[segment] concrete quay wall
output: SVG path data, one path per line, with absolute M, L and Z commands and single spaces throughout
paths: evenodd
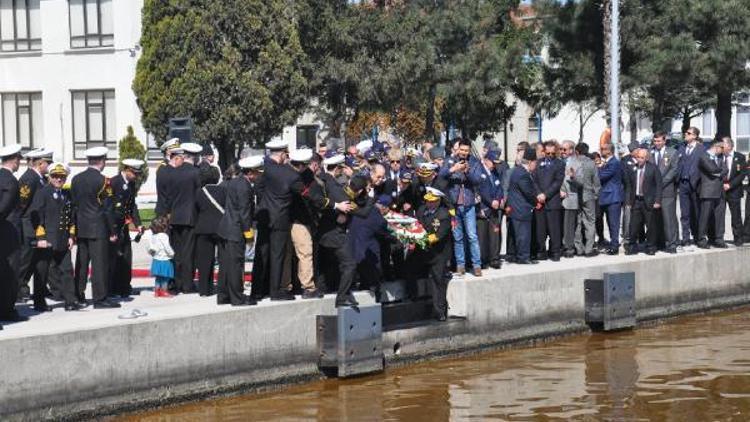
M 246 391 L 259 387 L 318 378 L 315 315 L 335 313 L 332 295 L 321 300 L 299 300 L 290 303 L 266 302 L 250 308 L 204 307 L 191 314 L 152 318 L 79 329 L 68 327 L 55 331 L 9 336 L 0 331 L 0 419 L 35 420 L 64 417 L 76 418 L 179 401 L 199 399 L 222 393 Z M 584 279 L 601 277 L 604 272 L 635 271 L 638 320 L 661 318 L 686 313 L 750 303 L 750 276 L 746 272 L 750 249 L 735 248 L 674 255 L 580 258 L 532 266 L 513 265 L 480 278 L 469 276 L 451 281 L 449 288 L 450 315 L 466 318 L 445 323 L 385 332 L 382 345 L 389 362 L 405 361 L 587 330 L 584 321 Z M 360 303 L 373 302 L 367 293 L 357 293 Z

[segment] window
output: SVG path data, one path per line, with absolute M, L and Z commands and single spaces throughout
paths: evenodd
M 112 0 L 69 0 L 69 10 L 70 42 L 71 48 L 84 48 L 114 46 Z
M 28 149 L 34 148 L 43 138 L 42 94 L 39 92 L 35 93 L 5 93 L 1 94 L 2 123 L 2 145 L 19 144 Z
M 540 115 L 536 114 L 528 119 L 528 137 L 527 142 L 532 143 L 539 142 L 540 140 L 541 120 Z
M 316 125 L 301 125 L 296 127 L 296 145 L 297 149 L 305 147 L 316 150 L 316 144 L 317 134 L 319 127 Z
M 40 0 L 0 0 L 0 51 L 4 52 L 11 51 L 30 51 L 41 50 L 41 32 L 40 9 Z
M 736 150 L 742 153 L 746 153 L 750 152 L 750 106 L 738 106 L 736 116 Z
M 114 151 L 116 146 L 114 90 L 98 90 L 94 91 L 72 91 L 72 120 L 74 155 L 74 159 L 83 159 L 85 150 L 92 147 L 105 146 Z
M 716 121 L 713 108 L 705 111 L 702 115 L 702 124 L 701 137 L 707 139 L 711 139 L 716 132 Z

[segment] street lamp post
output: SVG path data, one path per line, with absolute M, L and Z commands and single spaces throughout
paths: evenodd
M 615 156 L 619 155 L 620 131 L 619 119 L 620 103 L 619 81 L 620 63 L 620 50 L 619 27 L 619 0 L 610 0 L 612 9 L 611 14 L 610 61 L 610 115 L 611 141 L 613 145 Z

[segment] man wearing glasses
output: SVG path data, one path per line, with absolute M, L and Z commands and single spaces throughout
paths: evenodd
M 678 170 L 679 176 L 679 186 L 680 218 L 682 230 L 682 246 L 688 246 L 694 244 L 698 233 L 699 209 L 698 188 L 700 181 L 700 173 L 698 169 L 699 158 L 706 152 L 699 138 L 700 132 L 696 127 L 690 127 L 685 133 L 686 144 L 681 147 L 677 157 L 681 162 Z

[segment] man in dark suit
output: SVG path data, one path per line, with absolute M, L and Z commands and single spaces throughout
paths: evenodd
M 52 290 L 57 292 L 64 303 L 65 311 L 74 311 L 80 309 L 75 292 L 75 282 L 73 278 L 73 267 L 71 259 L 71 250 L 74 244 L 75 229 L 69 192 L 63 187 L 71 170 L 63 163 L 53 163 L 49 169 L 50 180 L 49 184 L 39 190 L 30 208 L 30 215 L 36 238 L 35 243 L 36 252 L 38 256 L 37 267 L 37 275 L 34 279 L 34 309 L 39 312 L 49 311 L 44 294 L 44 286 L 49 284 Z
M 109 251 L 110 245 L 117 241 L 113 209 L 113 194 L 110 180 L 101 173 L 105 166 L 107 147 L 94 147 L 85 151 L 89 166 L 86 170 L 73 177 L 71 185 L 71 198 L 76 218 L 77 251 L 75 268 L 76 294 L 80 302 L 84 302 L 84 294 L 88 275 L 89 263 L 91 263 L 92 296 L 95 308 L 118 308 L 120 304 L 109 299 Z
M 538 189 L 537 200 L 543 206 L 535 212 L 536 230 L 537 254 L 542 260 L 546 255 L 553 261 L 559 261 L 562 253 L 562 232 L 561 228 L 562 216 L 562 202 L 560 191 L 565 178 L 565 164 L 557 156 L 557 142 L 548 140 L 544 145 L 544 158 L 539 161 L 534 177 Z M 549 243 L 548 254 L 546 254 L 546 242 L 549 236 Z
M 126 159 L 121 162 L 122 172 L 111 179 L 111 183 L 113 194 L 115 222 L 115 231 L 118 240 L 110 247 L 110 281 L 112 285 L 111 290 L 112 294 L 127 298 L 132 292 L 131 282 L 132 278 L 132 250 L 130 232 L 131 224 L 142 235 L 143 229 L 136 200 L 137 191 L 136 180 L 142 172 L 144 161 L 136 159 Z
M 623 173 L 620 161 L 613 155 L 613 146 L 610 144 L 605 144 L 600 148 L 600 152 L 602 159 L 602 163 L 599 169 L 599 175 L 601 188 L 599 202 L 603 214 L 606 215 L 610 238 L 610 243 L 607 248 L 607 253 L 611 255 L 617 255 L 619 252 L 619 237 L 621 210 L 624 198 L 624 192 L 622 180 Z
M 16 212 L 20 215 L 21 223 L 20 230 L 22 239 L 18 267 L 19 280 L 18 301 L 24 302 L 29 296 L 29 281 L 33 275 L 38 275 L 36 271 L 38 256 L 36 249 L 30 245 L 36 237 L 30 219 L 30 207 L 37 191 L 47 184 L 47 169 L 52 160 L 53 152 L 44 148 L 30 150 L 24 156 L 28 161 L 28 167 L 19 180 L 19 192 L 20 202 Z M 45 285 L 40 285 L 42 290 L 41 294 L 45 295 L 47 289 Z M 60 292 L 52 292 L 56 295 Z
M 186 161 L 184 151 L 180 148 L 171 150 L 170 169 L 161 170 L 164 176 L 169 204 L 168 212 L 170 225 L 170 243 L 175 251 L 174 259 L 175 273 L 175 281 L 174 292 L 191 293 L 195 292 L 194 279 L 194 249 L 195 245 L 194 226 L 196 221 L 195 202 L 195 195 L 200 186 L 200 170 L 191 162 Z
M 389 207 L 392 200 L 389 195 L 383 194 L 376 199 L 375 204 L 366 215 L 359 215 L 353 214 L 349 225 L 348 242 L 349 248 L 352 252 L 352 256 L 357 265 L 357 270 L 361 288 L 369 288 L 375 295 L 375 299 L 379 301 L 382 278 L 381 251 L 390 251 L 390 247 L 386 248 L 382 247 L 398 240 L 390 234 L 386 221 L 383 216 L 389 211 Z
M 225 212 L 225 186 L 217 184 L 219 180 L 218 174 L 211 173 L 201 173 L 201 182 L 202 186 L 196 193 L 196 222 L 194 230 L 195 236 L 195 266 L 199 274 L 198 288 L 200 296 L 210 296 L 214 294 L 213 284 L 215 259 L 217 255 L 217 248 L 220 242 L 218 231 L 219 224 Z
M 637 233 L 643 230 L 647 233 L 646 238 L 645 252 L 649 255 L 654 255 L 657 248 L 656 244 L 661 227 L 657 225 L 657 214 L 661 207 L 662 195 L 662 179 L 660 170 L 650 159 L 648 151 L 644 149 L 638 149 L 633 154 L 637 163 L 636 170 L 629 172 L 629 183 L 631 187 L 628 191 L 627 205 L 631 208 L 631 222 L 629 244 L 625 254 L 632 255 L 637 253 Z
M 300 176 L 288 163 L 287 143 L 281 140 L 267 142 L 266 147 L 270 152 L 269 158 L 266 162 L 263 180 L 263 188 L 260 207 L 266 212 L 267 224 L 269 231 L 269 285 L 271 300 L 294 300 L 294 296 L 289 292 L 284 290 L 282 281 L 284 270 L 284 264 L 290 240 L 291 223 L 290 210 L 294 196 L 303 196 L 304 186 Z
M 243 294 L 245 253 L 246 243 L 252 241 L 254 235 L 252 227 L 252 221 L 255 199 L 252 183 L 259 174 L 264 161 L 262 156 L 251 156 L 238 161 L 242 174 L 234 178 L 226 184 L 226 202 L 225 211 L 219 224 L 218 234 L 221 239 L 219 251 L 220 265 L 219 282 L 217 288 L 217 305 L 230 304 L 234 306 L 256 305 L 257 301 Z
M 685 133 L 686 144 L 681 147 L 678 153 L 680 162 L 679 175 L 679 196 L 682 232 L 682 242 L 683 246 L 688 246 L 697 241 L 697 235 L 699 227 L 699 218 L 700 206 L 698 194 L 699 184 L 701 180 L 701 173 L 698 169 L 698 164 L 705 151 L 699 137 L 701 133 L 696 127 L 690 127 Z
M 714 224 L 713 241 L 714 246 L 721 248 L 727 248 L 723 238 L 725 221 L 724 183 L 727 173 L 722 155 L 723 149 L 723 143 L 719 140 L 713 140 L 711 148 L 700 156 L 698 164 L 698 169 L 700 173 L 699 196 L 700 200 L 699 223 L 697 247 L 705 249 L 709 249 L 709 242 L 707 238 L 708 226 L 712 216 Z
M 744 191 L 743 183 L 746 177 L 746 159 L 744 155 L 734 150 L 734 143 L 730 136 L 722 138 L 724 151 L 723 152 L 724 167 L 728 170 L 723 185 L 725 200 L 729 208 L 731 219 L 731 226 L 735 246 L 742 246 L 744 242 L 742 217 L 741 210 L 741 202 L 743 197 Z
M 533 213 L 537 203 L 537 191 L 531 175 L 536 168 L 536 150 L 528 147 L 524 152 L 521 160 L 513 169 L 511 173 L 505 210 L 512 223 L 515 243 L 515 262 L 522 264 L 536 264 L 537 261 L 531 261 L 531 228 Z
M 482 170 L 481 179 L 478 188 L 481 201 L 477 204 L 477 225 L 483 268 L 491 267 L 498 270 L 501 266 L 501 241 L 500 210 L 505 196 L 502 187 L 502 177 L 497 171 L 495 166 L 500 163 L 499 154 L 494 150 L 490 150 L 482 161 Z
M 20 219 L 15 212 L 19 202 L 19 184 L 13 173 L 17 172 L 20 164 L 22 146 L 17 144 L 0 147 L 0 240 L 0 291 L 0 321 L 23 321 L 29 319 L 17 313 L 15 308 L 18 286 L 18 276 L 15 255 L 20 251 L 20 237 L 17 229 L 20 225 Z
M 679 156 L 674 149 L 666 146 L 666 133 L 662 132 L 656 132 L 653 137 L 653 149 L 651 153 L 650 161 L 657 166 L 660 172 L 662 184 L 661 213 L 656 213 L 656 225 L 662 226 L 663 230 L 658 237 L 659 240 L 663 239 L 664 250 L 669 253 L 676 253 L 679 239 L 679 232 L 676 205 L 678 172 L 679 168 Z

